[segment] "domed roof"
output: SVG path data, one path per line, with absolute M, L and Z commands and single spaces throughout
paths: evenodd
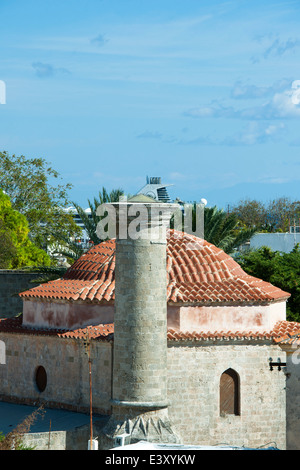
M 225 303 L 254 303 L 269 302 L 289 298 L 289 294 L 270 284 L 245 273 L 238 263 L 223 251 L 204 240 L 185 233 L 169 230 L 167 238 L 167 302 L 172 303 L 204 304 Z M 115 273 L 115 238 L 92 247 L 88 252 L 84 254 L 68 269 L 63 278 L 43 284 L 20 294 L 25 299 L 31 298 L 64 299 L 70 301 L 82 300 L 93 302 L 104 302 L 114 301 Z

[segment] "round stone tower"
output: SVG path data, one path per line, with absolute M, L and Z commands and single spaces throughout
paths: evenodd
M 128 441 L 132 443 L 142 440 L 154 442 L 180 442 L 173 430 L 168 418 L 167 379 L 167 282 L 166 259 L 166 230 L 171 216 L 177 206 L 172 204 L 154 203 L 123 203 L 113 204 L 117 223 L 115 285 L 114 352 L 112 390 L 112 415 L 103 433 L 108 439 L 108 446 L 113 447 L 116 436 L 123 434 L 128 435 Z

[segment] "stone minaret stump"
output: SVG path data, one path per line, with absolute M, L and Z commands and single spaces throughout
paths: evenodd
M 112 415 L 102 434 L 106 437 L 105 448 L 113 447 L 116 436 L 127 434 L 131 443 L 143 440 L 154 442 L 178 443 L 179 439 L 172 429 L 168 416 L 167 381 L 167 283 L 166 260 L 166 229 L 176 205 L 154 203 L 124 203 L 112 204 L 116 211 L 117 232 L 116 245 L 115 289 L 114 350 L 112 392 Z

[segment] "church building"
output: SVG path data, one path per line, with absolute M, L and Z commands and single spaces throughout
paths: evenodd
M 84 412 L 89 410 L 89 376 L 86 343 L 90 343 L 93 388 L 92 393 L 94 413 L 111 417 L 99 440 L 100 448 L 112 448 L 115 436 L 126 433 L 131 443 L 143 440 L 200 445 L 225 444 L 255 448 L 272 445 L 280 449 L 300 448 L 300 407 L 295 398 L 299 398 L 299 375 L 295 353 L 300 337 L 300 323 L 286 321 L 286 304 L 289 294 L 270 284 L 246 274 L 230 256 L 206 241 L 189 234 L 168 229 L 158 240 L 148 239 L 129 240 L 111 239 L 94 246 L 74 263 L 62 278 L 42 284 L 20 294 L 23 301 L 23 313 L 20 317 L 0 320 L 0 339 L 5 346 L 5 364 L 0 365 L 0 400 L 26 404 L 44 403 L 48 406 Z

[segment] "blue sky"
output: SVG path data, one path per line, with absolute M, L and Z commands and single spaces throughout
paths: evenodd
M 283 196 L 299 200 L 300 166 L 300 1 L 294 1 L 138 0 L 51 0 L 0 0 L 1 29 L 0 34 L 0 79 L 6 83 L 6 104 L 0 104 L 0 149 L 13 154 L 44 158 L 74 187 L 70 194 L 72 199 L 84 206 L 104 185 L 108 190 L 120 187 L 132 195 L 143 186 L 147 176 L 161 176 L 163 181 L 174 185 L 169 191 L 172 197 L 179 197 L 184 200 L 199 200 L 204 196 L 210 205 L 225 207 L 248 197 L 264 201 Z

